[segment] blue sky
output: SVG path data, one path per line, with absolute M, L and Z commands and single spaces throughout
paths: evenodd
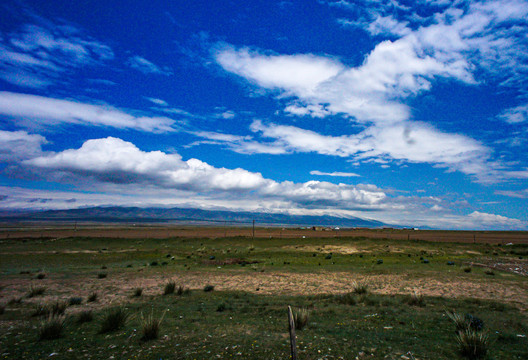
M 528 161 L 526 154 L 528 139 L 528 2 L 519 0 L 485 1 L 351 1 L 148 1 L 100 1 L 81 2 L 51 1 L 3 1 L 0 7 L 0 209 L 60 209 L 99 205 L 172 206 L 363 217 L 394 224 L 453 229 L 528 229 Z

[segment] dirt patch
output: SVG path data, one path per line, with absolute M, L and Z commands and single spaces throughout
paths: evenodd
M 314 245 L 288 245 L 281 248 L 294 251 L 312 252 L 315 253 L 319 252 L 328 253 L 353 254 L 363 252 L 363 253 L 368 252 L 364 250 L 360 250 L 357 248 L 352 246 L 332 245 L 322 245 L 318 246 Z
M 461 279 L 456 280 L 450 279 L 445 281 L 433 278 L 411 279 L 404 275 L 387 274 L 366 276 L 347 272 L 298 273 L 271 272 L 221 272 L 179 271 L 170 273 L 158 274 L 143 272 L 133 272 L 110 275 L 106 280 L 88 276 L 47 278 L 37 283 L 47 287 L 45 296 L 22 300 L 29 303 L 50 301 L 58 298 L 67 299 L 73 296 L 82 296 L 85 300 L 92 291 L 96 291 L 99 295 L 97 303 L 90 303 L 89 306 L 96 308 L 116 303 L 145 300 L 130 297 L 134 288 L 142 286 L 144 297 L 161 295 L 165 283 L 170 280 L 196 291 L 202 291 L 205 285 L 214 285 L 216 290 L 233 291 L 233 290 L 272 295 L 303 295 L 327 293 L 340 293 L 352 291 L 354 281 L 365 281 L 373 292 L 383 294 L 407 294 L 417 292 L 426 296 L 439 296 L 451 298 L 473 298 L 498 301 L 511 304 L 523 310 L 528 309 L 528 284 L 521 285 L 517 282 L 487 277 L 480 281 Z M 2 278 L 0 284 L 4 287 L 0 294 L 2 303 L 26 295 L 29 287 L 35 280 L 28 279 Z

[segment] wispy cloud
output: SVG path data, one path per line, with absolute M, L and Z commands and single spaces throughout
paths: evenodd
M 0 34 L 0 77 L 6 81 L 22 87 L 41 88 L 64 81 L 64 74 L 78 68 L 100 64 L 113 59 L 114 53 L 110 47 L 86 36 L 78 29 L 72 26 L 60 26 L 46 27 L 29 24 L 22 27 L 20 31 L 7 34 Z
M 524 122 L 528 120 L 528 104 L 523 104 L 525 105 L 520 105 L 516 107 L 510 108 L 505 110 L 498 115 L 498 118 L 507 122 L 511 124 L 515 124 Z
M 131 129 L 155 133 L 175 131 L 176 121 L 166 117 L 135 116 L 131 111 L 124 111 L 108 105 L 96 105 L 79 102 L 32 95 L 8 92 L 0 92 L 0 114 L 17 120 L 17 125 L 29 128 L 44 127 L 53 128 L 60 124 L 71 124 L 97 126 L 107 126 L 122 129 Z
M 127 61 L 127 65 L 134 69 L 139 71 L 145 74 L 156 74 L 169 76 L 173 74 L 172 73 L 169 67 L 165 67 L 161 68 L 150 61 L 140 56 L 132 56 Z
M 349 172 L 323 172 L 316 170 L 310 171 L 310 174 L 313 175 L 323 176 L 340 177 L 360 177 L 361 175 L 355 173 Z

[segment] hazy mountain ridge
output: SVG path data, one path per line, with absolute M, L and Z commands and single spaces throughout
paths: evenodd
M 201 222 L 226 222 L 230 224 L 251 224 L 254 219 L 257 224 L 274 224 L 320 226 L 363 227 L 381 227 L 386 224 L 378 221 L 351 217 L 344 218 L 332 216 L 296 215 L 243 211 L 207 210 L 191 208 L 157 208 L 119 207 L 97 207 L 63 210 L 29 211 L 24 213 L 3 211 L 0 212 L 0 221 L 17 221 L 21 222 L 28 221 L 81 221 L 104 222 L 163 222 L 178 221 Z

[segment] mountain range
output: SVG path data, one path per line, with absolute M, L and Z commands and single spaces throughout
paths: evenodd
M 0 210 L 0 222 L 66 222 L 77 221 L 81 222 L 122 223 L 167 223 L 176 222 L 209 224 L 214 223 L 225 223 L 231 225 L 250 225 L 254 220 L 257 225 L 316 226 L 361 227 L 378 228 L 387 225 L 379 221 L 354 217 L 341 217 L 324 215 L 320 216 L 312 215 L 297 215 L 257 212 L 195 209 L 197 208 L 165 208 L 151 207 L 147 208 L 114 206 L 112 207 L 95 207 L 61 210 L 29 211 L 14 211 Z

